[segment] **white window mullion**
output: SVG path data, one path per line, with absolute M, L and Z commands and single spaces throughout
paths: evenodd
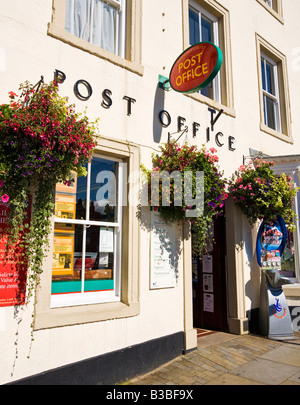
M 84 293 L 85 275 L 85 268 L 86 248 L 86 231 L 88 227 L 90 227 L 91 226 L 86 224 L 84 225 L 83 226 L 83 231 L 82 252 L 82 267 L 81 288 L 81 292 Z M 86 222 L 89 223 L 90 213 L 90 188 L 91 168 L 91 164 L 89 161 L 88 165 L 87 176 L 87 185 L 86 206 Z
M 86 206 L 86 221 L 89 221 L 90 217 L 90 189 L 91 171 L 91 164 L 89 161 L 88 165 L 87 178 L 87 189 Z
M 118 228 L 115 229 L 115 252 L 114 256 L 115 270 L 114 278 L 115 282 L 115 290 L 116 296 L 120 297 L 121 289 L 121 279 L 122 257 L 122 221 L 123 199 L 123 192 L 124 194 L 123 186 L 123 182 L 124 170 L 123 163 L 119 163 L 118 168 L 118 205 L 117 216 Z
M 221 102 L 221 82 L 220 77 L 221 79 L 221 73 L 219 72 L 213 81 L 214 100 L 218 101 L 216 102 Z M 215 21 L 213 23 L 213 41 L 217 47 L 218 45 L 219 47 L 219 30 L 218 23 L 219 22 Z
M 94 26 L 93 28 L 94 15 L 95 3 L 93 2 L 91 2 L 90 6 L 89 19 L 90 17 L 89 28 L 89 42 L 92 43 L 93 43 L 93 32 Z
M 86 248 L 86 231 L 87 227 L 85 224 L 83 227 L 82 250 L 82 263 L 81 280 L 81 293 L 84 293 L 85 275 L 85 266 Z
M 118 17 L 119 21 L 118 28 L 118 43 L 119 41 L 118 48 L 119 56 L 125 58 L 126 42 L 126 12 L 127 14 L 126 5 L 126 1 L 122 0 L 121 9 L 119 10 Z
M 277 106 L 276 113 L 276 125 L 277 131 L 281 132 L 282 130 L 281 122 L 280 103 L 280 94 L 279 90 L 278 73 L 278 68 L 277 64 L 273 66 L 274 72 L 274 80 L 276 99 Z

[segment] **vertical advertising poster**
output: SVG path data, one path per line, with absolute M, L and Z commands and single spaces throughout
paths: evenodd
M 53 276 L 60 275 L 73 275 L 74 247 L 74 234 L 67 232 L 65 234 L 61 233 L 55 233 L 53 240 L 53 257 L 52 272 Z
M 176 283 L 175 266 L 174 260 L 175 256 L 175 226 L 172 224 L 167 224 L 162 221 L 159 212 L 151 211 L 151 261 L 150 284 L 150 289 L 168 288 L 175 287 Z
M 9 250 L 6 249 L 7 235 L 7 212 L 9 208 L 8 204 L 0 204 L 0 307 L 19 305 L 23 305 L 25 304 L 27 267 L 26 264 L 21 264 L 22 250 L 14 247 Z M 28 210 L 28 220 L 30 217 L 30 207 Z

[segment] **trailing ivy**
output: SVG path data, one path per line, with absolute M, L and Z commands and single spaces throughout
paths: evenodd
M 200 257 L 205 251 L 208 240 L 211 236 L 210 231 L 212 221 L 215 216 L 222 214 L 224 203 L 228 196 L 225 190 L 226 182 L 217 165 L 219 160 L 215 148 L 207 149 L 203 146 L 200 150 L 195 146 L 190 146 L 187 144 L 180 146 L 174 140 L 161 146 L 161 153 L 152 155 L 153 170 L 148 170 L 143 167 L 145 175 L 146 173 L 149 190 L 149 196 L 152 206 L 160 211 L 163 220 L 168 223 L 172 223 L 180 221 L 192 223 L 193 241 L 193 254 Z M 164 173 L 170 173 L 168 174 L 180 173 L 182 183 L 180 188 L 182 204 L 176 205 L 176 196 L 179 197 L 178 192 L 178 188 L 175 181 L 171 179 L 170 186 L 165 189 L 162 180 L 158 183 L 154 181 L 155 177 Z M 197 207 L 192 201 L 196 201 L 197 193 L 197 175 L 202 171 L 204 178 L 204 182 L 201 191 L 203 195 L 203 204 Z M 198 209 L 198 214 L 189 218 L 188 211 Z M 191 177 L 191 188 L 187 181 L 188 177 L 185 177 L 185 173 L 189 173 Z M 169 198 L 169 205 L 165 205 L 163 201 Z M 157 203 L 153 201 L 152 197 L 156 197 Z
M 40 83 L 38 88 L 26 81 L 19 88 L 20 94 L 19 98 L 14 92 L 9 92 L 10 102 L 0 106 L 0 185 L 2 203 L 8 205 L 7 238 L 7 249 L 19 271 L 23 272 L 28 268 L 27 287 L 27 300 L 31 296 L 43 267 L 43 262 L 48 245 L 49 235 L 51 231 L 51 219 L 54 209 L 55 184 L 59 182 L 70 182 L 72 170 L 78 173 L 78 177 L 85 174 L 84 164 L 91 158 L 95 144 L 96 125 L 90 122 L 85 114 L 76 113 L 73 105 L 68 103 L 68 99 L 59 95 L 59 88 L 56 82 L 48 84 Z

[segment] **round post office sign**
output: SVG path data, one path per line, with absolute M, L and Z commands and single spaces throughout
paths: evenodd
M 170 78 L 169 78 L 171 87 L 176 91 L 182 93 L 192 93 L 200 90 L 207 86 L 215 77 L 220 70 L 223 60 L 223 54 L 219 47 L 209 42 L 202 42 L 192 46 L 183 52 L 174 63 L 170 73 Z

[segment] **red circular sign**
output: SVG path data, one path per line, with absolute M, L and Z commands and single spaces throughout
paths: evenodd
M 214 78 L 222 66 L 223 56 L 221 50 L 214 44 L 207 42 L 201 42 L 189 48 L 178 57 L 173 66 L 170 73 L 170 85 L 175 91 L 183 93 L 193 93 L 207 86 Z

